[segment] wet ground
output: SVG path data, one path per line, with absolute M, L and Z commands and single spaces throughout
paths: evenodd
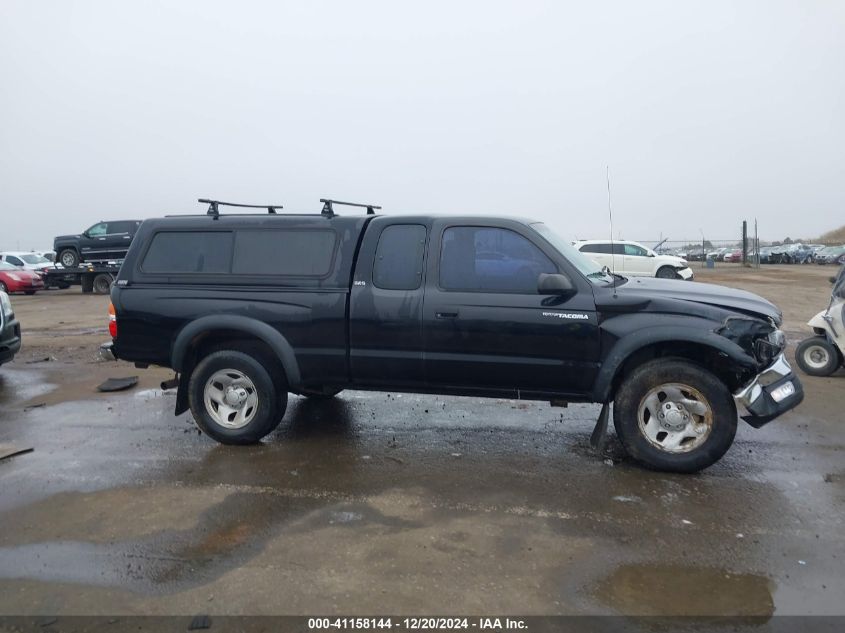
M 741 423 L 735 445 L 721 462 L 695 477 L 645 472 L 626 460 L 615 441 L 605 456 L 593 455 L 587 441 L 599 408 L 585 404 L 555 409 L 544 403 L 353 392 L 321 404 L 294 397 L 282 426 L 259 447 L 222 447 L 197 432 L 189 416 L 173 417 L 174 395 L 153 388 L 167 373 L 95 361 L 96 344 L 104 339 L 105 298 L 78 295 L 78 289 L 12 299 L 24 325 L 27 347 L 15 363 L 0 368 L 0 442 L 35 451 L 0 461 L 0 614 L 375 614 L 466 613 L 571 614 L 845 614 L 845 374 L 827 379 L 805 378 L 806 404 L 759 431 Z M 792 345 L 803 334 L 802 322 L 822 307 L 828 288 L 818 267 L 794 267 L 781 274 L 777 270 L 717 272 L 713 278 L 757 291 L 784 305 Z M 139 388 L 122 394 L 95 395 L 93 387 L 106 376 L 141 375 Z M 802 275 L 802 301 L 789 303 L 770 275 Z

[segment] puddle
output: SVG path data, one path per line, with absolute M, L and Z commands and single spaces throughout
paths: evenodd
M 56 385 L 44 381 L 44 376 L 42 372 L 30 370 L 14 369 L 4 366 L 0 378 L 0 402 L 7 404 L 29 401 L 49 393 L 55 389 Z
M 775 612 L 770 580 L 762 576 L 731 572 L 714 568 L 701 568 L 664 565 L 623 565 L 597 585 L 596 598 L 617 612 L 628 615 L 647 616 L 770 616 Z

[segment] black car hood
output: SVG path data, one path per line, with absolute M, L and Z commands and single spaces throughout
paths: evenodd
M 619 309 L 627 305 L 631 309 L 648 309 L 660 311 L 662 305 L 668 308 L 667 303 L 677 304 L 692 303 L 733 311 L 761 318 L 771 318 L 779 325 L 782 320 L 782 314 L 776 306 L 767 300 L 750 292 L 712 284 L 653 278 L 630 278 L 616 289 L 617 299 L 609 301 L 605 297 L 612 297 L 613 291 L 608 288 L 604 294 L 605 300 L 600 302 L 599 308 Z

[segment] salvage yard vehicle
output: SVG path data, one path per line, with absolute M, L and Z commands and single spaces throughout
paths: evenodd
M 20 349 L 21 345 L 21 332 L 20 325 L 15 317 L 11 302 L 8 295 L 4 292 L 0 291 L 0 365 L 4 364 L 11 361 Z
M 659 278 L 692 280 L 694 276 L 685 259 L 669 255 L 659 255 L 652 250 L 636 242 L 628 241 L 582 240 L 575 243 L 575 248 L 611 271 L 631 277 L 638 277 L 642 276 Z
M 115 221 L 99 222 L 80 234 L 59 236 L 54 239 L 54 249 L 57 253 L 56 261 L 66 268 L 75 268 L 84 262 L 105 262 L 124 259 L 141 222 L 140 220 L 119 220 Z
M 832 277 L 833 288 L 828 308 L 814 316 L 808 323 L 815 335 L 800 342 L 796 350 L 796 362 L 805 373 L 814 376 L 829 376 L 845 364 L 845 267 L 843 267 L 837 277 Z
M 4 261 L 0 261 L 0 291 L 5 293 L 22 292 L 28 295 L 32 295 L 39 290 L 43 290 L 45 286 L 42 276 L 31 270 L 17 267 Z
M 53 266 L 53 262 L 39 254 L 32 252 L 9 251 L 0 253 L 0 260 L 17 268 L 28 270 L 41 274 L 46 268 Z
M 276 428 L 285 413 L 289 393 L 328 399 L 344 389 L 390 391 L 603 404 L 591 441 L 596 448 L 604 445 L 611 402 L 615 429 L 629 455 L 649 468 L 692 473 L 717 462 L 732 444 L 737 427 L 737 406 L 752 427 L 762 426 L 802 402 L 804 390 L 785 359 L 780 310 L 755 294 L 717 286 L 611 274 L 542 223 L 520 218 L 375 214 L 378 207 L 367 205 L 367 215 L 337 215 L 337 201 L 325 200 L 320 214 L 279 214 L 273 205 L 263 214 L 220 214 L 222 202 L 210 201 L 207 214 L 149 219 L 142 224 L 112 288 L 109 326 L 114 356 L 144 367 L 153 364 L 173 368 L 178 376 L 162 387 L 178 387 L 175 414 L 190 410 L 200 429 L 224 444 L 254 444 Z

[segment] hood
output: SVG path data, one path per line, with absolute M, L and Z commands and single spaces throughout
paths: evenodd
M 669 255 L 660 255 L 656 256 L 661 260 L 678 266 L 686 266 L 687 264 L 685 259 L 677 256 Z
M 771 318 L 779 325 L 782 320 L 782 314 L 776 306 L 767 300 L 750 292 L 712 284 L 653 278 L 630 278 L 627 282 L 617 288 L 617 293 L 622 300 L 621 305 L 629 304 L 633 309 L 646 310 L 650 304 L 666 302 L 693 303 L 726 310 L 739 312 L 760 318 Z M 661 310 L 660 305 L 655 305 L 652 310 Z M 612 289 L 608 288 L 608 296 L 612 295 Z
M 54 238 L 54 244 L 62 242 L 74 242 L 80 239 L 83 236 L 80 234 L 73 235 L 64 235 L 58 236 Z
M 15 275 L 22 279 L 26 279 L 41 278 L 38 274 L 32 270 L 27 268 L 17 268 L 14 270 L 0 270 L 0 272 L 9 275 Z

